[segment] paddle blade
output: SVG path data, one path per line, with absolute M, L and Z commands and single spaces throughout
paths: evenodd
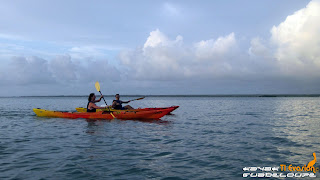
M 130 100 L 131 101 L 141 100 L 145 98 L 146 97 L 141 97 L 141 98 Z
M 95 83 L 95 87 L 97 91 L 100 91 L 100 85 L 98 81 Z
M 135 100 L 141 100 L 145 98 L 146 97 L 142 97 L 137 99 Z

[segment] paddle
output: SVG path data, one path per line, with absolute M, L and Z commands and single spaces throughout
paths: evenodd
M 95 87 L 96 89 L 101 95 L 102 96 L 102 94 L 100 90 L 100 85 L 98 81 L 95 83 Z M 111 111 L 110 112 L 110 108 L 109 107 L 110 114 L 111 114 L 114 119 L 115 117 Z M 102 97 L 105 103 L 107 106 L 107 103 L 104 98 L 105 97 Z
M 141 100 L 145 98 L 146 97 L 142 97 L 140 98 L 139 98 L 131 100 L 129 101 Z
M 131 100 L 129 101 L 141 100 L 145 98 L 146 97 L 142 97 L 140 98 Z M 101 105 L 102 108 L 104 105 Z

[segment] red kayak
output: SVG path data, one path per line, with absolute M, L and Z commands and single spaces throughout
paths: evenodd
M 121 111 L 109 111 L 87 112 L 69 112 L 53 111 L 41 109 L 33 109 L 33 110 L 37 116 L 46 117 L 68 118 L 72 118 L 73 119 L 77 118 L 94 119 L 128 119 L 134 120 L 135 119 L 160 119 L 160 118 L 174 110 L 174 107 L 170 108 L 144 111 L 133 111 L 129 110 Z

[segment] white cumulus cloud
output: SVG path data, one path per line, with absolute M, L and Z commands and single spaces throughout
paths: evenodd
M 215 39 L 203 40 L 190 45 L 183 43 L 183 37 L 179 35 L 172 40 L 158 29 L 151 32 L 144 45 L 133 50 L 125 51 L 120 53 L 119 57 L 121 64 L 127 68 L 129 78 L 148 80 L 169 80 L 200 77 L 210 78 L 219 76 L 233 70 L 241 70 L 242 66 L 239 66 L 237 62 L 232 59 L 236 55 L 237 44 L 235 34 L 231 33 L 226 36 L 222 36 Z
M 282 71 L 288 75 L 315 76 L 320 76 L 320 8 L 320 0 L 313 0 L 304 8 L 287 17 L 284 21 L 277 26 L 274 26 L 271 30 L 271 42 L 275 49 L 274 57 L 276 58 Z
M 202 58 L 206 59 L 215 57 L 217 55 L 225 55 L 225 54 L 230 52 L 230 48 L 231 49 L 236 45 L 236 41 L 234 33 L 232 33 L 224 37 L 220 37 L 217 39 L 203 40 L 195 44 L 196 53 L 197 57 L 202 59 Z

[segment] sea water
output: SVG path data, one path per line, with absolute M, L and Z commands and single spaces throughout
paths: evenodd
M 303 166 L 313 159 L 312 153 L 318 153 L 320 158 L 320 97 L 174 97 L 147 97 L 142 100 L 129 103 L 134 107 L 162 107 L 176 105 L 181 106 L 171 114 L 157 120 L 146 121 L 132 120 L 98 120 L 52 118 L 36 117 L 31 108 L 40 108 L 53 110 L 74 111 L 77 106 L 85 107 L 87 103 L 87 97 L 6 97 L 0 98 L 0 179 L 243 179 L 244 167 L 278 167 L 282 164 L 299 166 Z M 139 97 L 122 97 L 123 101 Z M 106 101 L 111 104 L 112 98 L 107 96 Z M 315 167 L 320 167 L 316 162 Z M 97 105 L 103 105 L 102 101 Z M 320 174 L 316 172 L 317 178 Z

